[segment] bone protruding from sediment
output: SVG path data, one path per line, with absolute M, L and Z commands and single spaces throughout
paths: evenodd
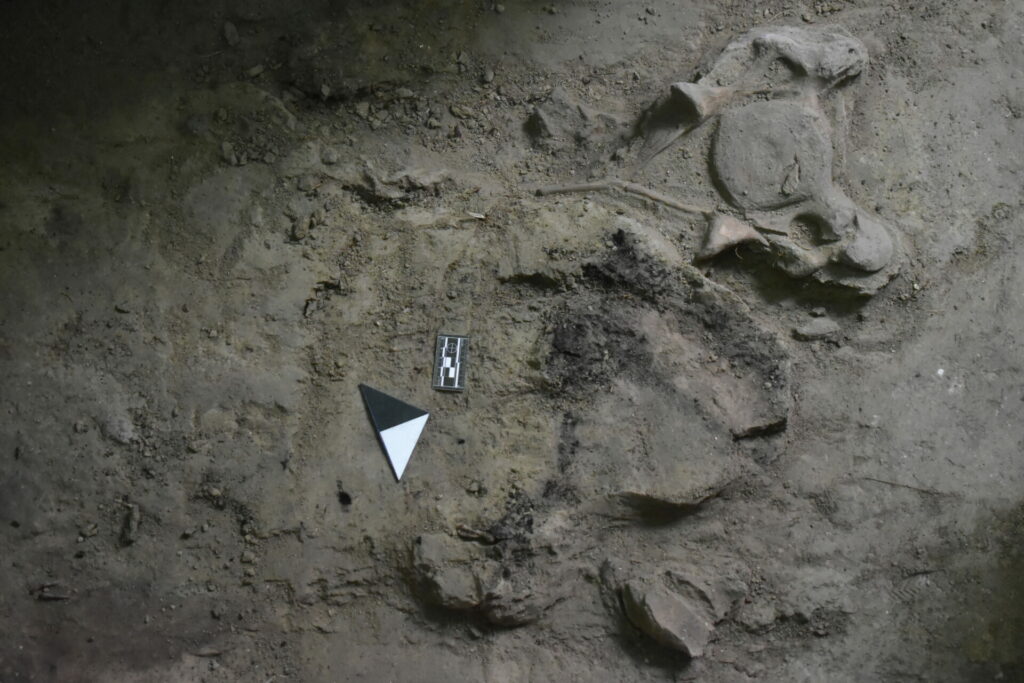
M 719 254 L 742 243 L 753 242 L 768 246 L 768 241 L 751 225 L 730 215 L 724 214 L 714 214 L 710 218 L 703 245 L 697 255 L 698 260 L 710 258 Z
M 677 82 L 670 86 L 671 95 L 675 100 L 692 109 L 698 120 L 704 120 L 721 110 L 739 90 L 733 87 L 718 87 L 688 82 Z
M 617 190 L 645 198 L 686 213 L 709 216 L 713 213 L 711 209 L 683 202 L 664 194 L 638 184 L 613 178 L 603 180 L 585 183 L 554 186 L 547 186 L 536 189 L 535 194 L 539 196 L 566 193 L 581 193 L 597 191 Z

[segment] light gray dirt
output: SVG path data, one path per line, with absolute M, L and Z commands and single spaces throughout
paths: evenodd
M 0 5 L 0 411 L 0 682 L 268 681 L 1024 681 L 1024 297 L 1021 178 L 1024 161 L 1024 7 L 1014 2 L 632 2 L 266 2 L 7 2 Z M 747 67 L 744 36 L 767 25 L 776 42 L 760 76 L 779 84 L 804 68 L 816 100 L 750 90 L 680 118 L 679 99 L 709 74 L 723 82 Z M 357 387 L 363 382 L 431 412 L 403 480 L 396 482 L 372 430 Z M 471 335 L 468 391 L 454 395 L 430 390 L 436 333 Z M 736 120 L 768 150 L 744 168 L 744 145 L 731 140 L 729 168 L 714 156 L 722 125 Z M 538 188 L 607 182 L 610 189 L 537 195 Z M 738 200 L 732 190 L 762 180 L 773 185 L 760 199 Z M 789 124 L 809 115 L 820 138 L 810 141 Z M 794 169 L 772 140 L 812 160 Z

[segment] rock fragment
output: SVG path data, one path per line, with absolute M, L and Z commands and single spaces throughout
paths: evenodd
M 237 28 L 231 21 L 225 21 L 223 28 L 223 34 L 225 41 L 229 47 L 235 47 L 239 42 L 239 33 Z
M 135 426 L 127 416 L 113 416 L 104 421 L 100 428 L 105 437 L 121 445 L 129 445 L 136 437 Z
M 816 317 L 808 322 L 793 329 L 793 334 L 794 338 L 800 341 L 812 341 L 830 338 L 835 336 L 840 330 L 839 325 L 831 319 L 826 317 Z
M 554 137 L 555 133 L 555 128 L 553 123 L 545 112 L 540 107 L 534 107 L 531 112 L 524 125 L 524 129 L 531 139 L 538 140 Z
M 340 162 L 340 154 L 334 147 L 325 147 L 321 152 L 321 161 L 326 165 L 334 165 Z
M 460 610 L 472 609 L 480 605 L 483 597 L 480 581 L 472 568 L 472 559 L 467 553 L 463 544 L 443 534 L 425 534 L 418 539 L 413 549 L 413 565 L 419 581 L 419 588 L 426 601 L 446 608 Z
M 45 602 L 70 600 L 73 594 L 72 589 L 63 583 L 57 582 L 49 582 L 39 585 L 30 591 L 36 600 Z
M 660 644 L 679 651 L 691 658 L 702 656 L 713 632 L 713 624 L 699 609 L 691 605 L 682 597 L 665 586 L 637 580 L 626 582 L 622 589 L 622 603 L 626 614 L 632 624 Z
M 238 164 L 238 158 L 235 152 L 233 144 L 228 141 L 222 141 L 220 150 L 222 162 L 233 166 Z
M 135 504 L 126 503 L 126 511 L 123 519 L 120 537 L 120 541 L 123 546 L 133 545 L 137 538 L 139 526 L 141 519 L 141 512 L 139 506 Z
M 537 621 L 549 603 L 540 596 L 534 594 L 530 587 L 516 586 L 510 581 L 502 579 L 486 593 L 483 609 L 485 617 L 493 624 L 507 627 L 524 625 Z

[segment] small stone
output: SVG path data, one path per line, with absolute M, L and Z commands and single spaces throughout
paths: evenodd
M 228 21 L 224 23 L 223 30 L 223 35 L 226 43 L 231 47 L 235 47 L 239 41 L 239 34 L 236 26 L 232 22 Z
M 540 108 L 534 107 L 531 112 L 525 124 L 525 129 L 528 135 L 534 139 L 550 138 L 554 136 L 554 126 L 549 117 Z
M 200 114 L 193 114 L 186 119 L 184 128 L 190 135 L 201 136 L 208 132 L 209 126 L 208 118 L 204 115 Z
M 243 551 L 240 557 L 240 561 L 245 564 L 251 564 L 255 563 L 256 559 L 255 554 L 252 552 L 247 550 Z
M 810 341 L 819 340 L 835 336 L 840 330 L 839 324 L 827 317 L 819 317 L 813 319 L 807 323 L 799 326 L 793 329 L 793 334 L 794 338 L 800 341 Z
M 427 127 L 433 129 L 440 129 L 441 125 L 440 121 L 435 117 L 432 116 L 427 119 L 426 124 Z
M 819 318 L 827 316 L 827 310 L 823 307 L 816 307 L 810 310 L 810 314 L 812 317 Z
M 750 633 L 762 633 L 770 629 L 779 616 L 775 606 L 768 602 L 756 600 L 742 605 L 735 615 L 735 621 Z
M 246 71 L 246 75 L 251 78 L 256 78 L 264 72 L 265 68 L 261 63 L 252 67 Z
M 499 14 L 501 14 L 505 12 L 505 6 L 502 4 L 496 4 L 494 7 L 495 12 Z
M 489 68 L 484 70 L 481 78 L 482 82 L 486 84 L 493 82 L 495 75 L 494 71 Z
M 359 117 L 364 119 L 368 119 L 370 112 L 370 103 L 366 101 L 361 101 L 355 104 L 355 112 Z
M 251 578 L 256 576 L 256 570 L 251 566 L 245 568 L 243 574 L 247 577 Z
M 88 432 L 89 428 L 88 422 L 84 420 L 77 420 L 73 425 L 73 429 L 75 433 L 84 433 Z
M 136 437 L 135 428 L 131 420 L 123 416 L 117 416 L 109 419 L 102 424 L 101 429 L 104 436 L 117 443 L 123 445 L 129 445 Z
M 234 148 L 231 142 L 227 141 L 223 141 L 221 144 L 221 157 L 224 162 L 229 165 L 237 165 L 238 161 Z
M 326 165 L 336 165 L 340 160 L 340 155 L 337 150 L 332 147 L 326 147 L 321 152 L 321 161 Z
M 540 594 L 535 594 L 529 586 L 517 586 L 513 582 L 503 579 L 487 590 L 483 607 L 484 615 L 490 623 L 500 626 L 508 627 L 525 625 L 537 621 L 550 604 L 551 600 Z
M 634 626 L 661 644 L 679 651 L 692 658 L 701 656 L 712 635 L 713 626 L 697 609 L 693 607 L 681 596 L 660 585 L 651 585 L 634 580 L 623 586 L 622 593 L 623 605 L 627 616 Z
M 134 504 L 128 504 L 126 513 L 123 521 L 120 538 L 121 544 L 125 546 L 133 544 L 137 538 L 139 525 L 141 520 L 141 512 L 139 506 Z

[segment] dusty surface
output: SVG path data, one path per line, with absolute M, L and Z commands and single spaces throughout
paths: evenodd
M 1024 8 L 1015 2 L 521 2 L 297 3 L 8 3 L 0 5 L 0 124 L 0 681 L 1024 681 L 1024 390 L 1021 171 L 1024 166 Z M 535 195 L 537 187 L 615 177 L 729 217 L 743 214 L 715 180 L 716 118 L 655 154 L 669 135 L 652 116 L 672 83 L 697 81 L 725 46 L 759 25 L 813 28 L 839 24 L 867 50 L 866 67 L 820 100 L 820 140 L 772 138 L 825 162 L 810 175 L 780 174 L 783 200 L 831 187 L 847 196 L 863 226 L 891 231 L 893 259 L 841 235 L 846 264 L 886 265 L 865 287 L 845 272 L 794 273 L 774 232 L 693 263 L 705 240 L 706 220 L 625 191 Z M 359 401 L 361 381 L 432 412 L 404 479 L 396 484 Z M 439 394 L 429 387 L 435 333 L 471 334 L 473 355 L 466 394 Z M 726 111 L 745 126 L 774 98 Z

